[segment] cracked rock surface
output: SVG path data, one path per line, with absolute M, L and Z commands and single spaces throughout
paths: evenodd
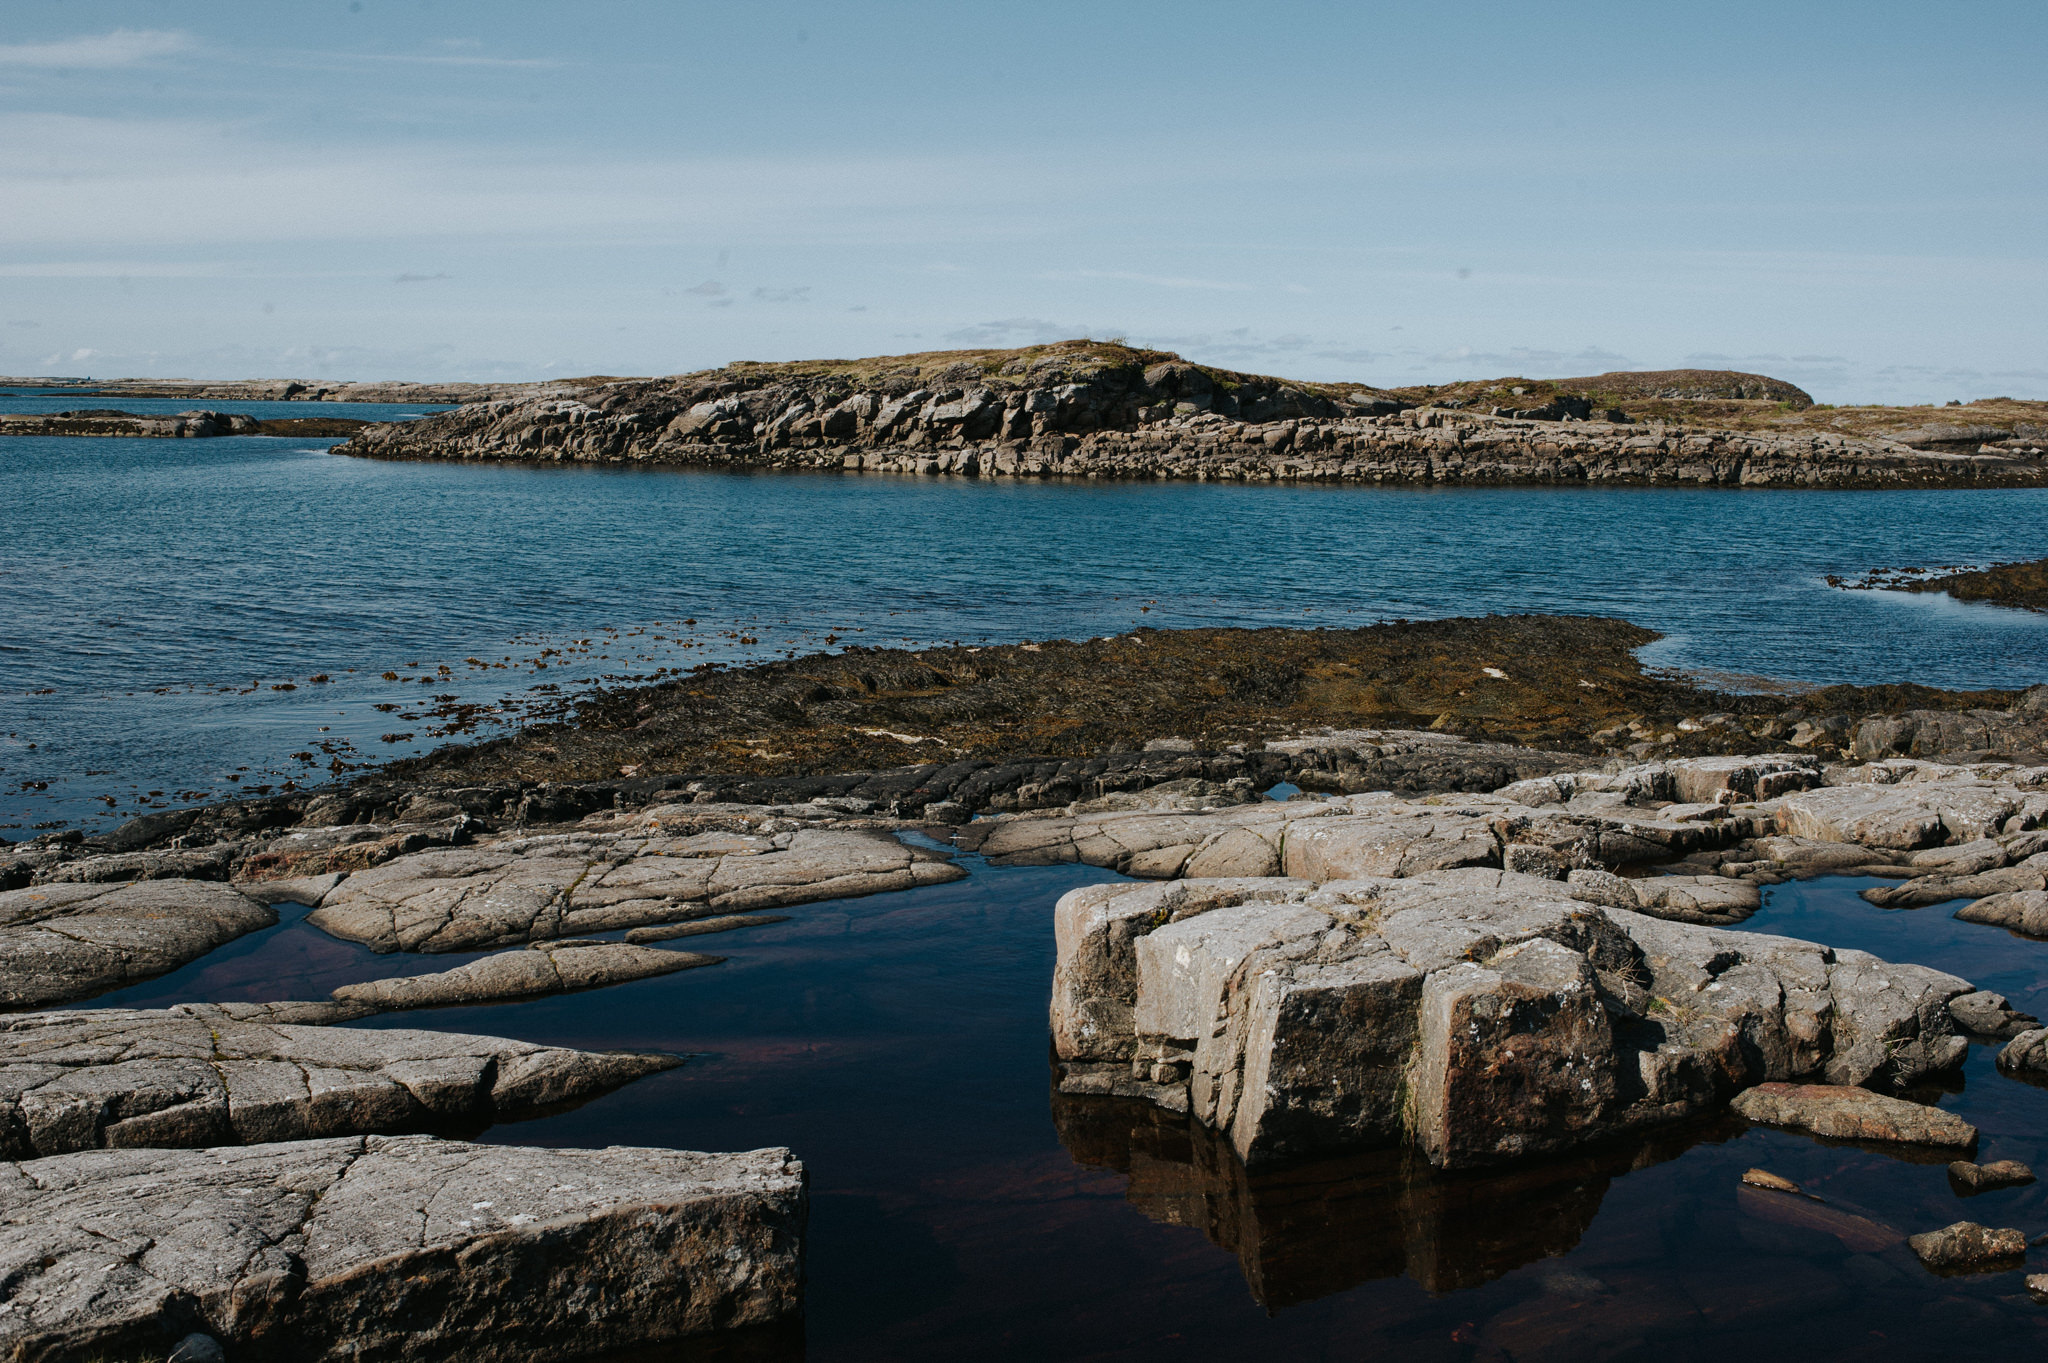
M 78 999 L 171 971 L 246 933 L 276 924 L 275 910 L 216 882 L 162 880 L 125 884 L 89 883 L 51 884 L 0 892 L 0 1007 L 22 1008 Z
M 306 1005 L 234 1006 L 184 1005 L 167 1011 L 110 1009 L 35 1013 L 0 1019 L 0 1153 L 11 1159 L 55 1155 L 100 1147 L 193 1147 L 450 1127 L 475 1128 L 597 1095 L 682 1061 L 667 1054 L 581 1052 L 486 1036 L 411 1030 L 361 1030 L 273 1021 Z
M 773 835 L 709 832 L 676 837 L 579 833 L 511 839 L 487 845 L 416 853 L 350 876 L 326 893 L 307 921 L 337 937 L 365 943 L 378 952 L 470 950 L 680 921 L 703 916 L 871 894 L 960 879 L 967 874 L 941 851 L 907 845 L 884 831 L 807 828 Z
M 625 1146 L 593 1151 L 485 1147 L 419 1136 L 354 1137 L 196 1150 L 96 1150 L 0 1166 L 0 1270 L 11 1287 L 10 1310 L 0 1314 L 0 1350 L 28 1359 L 169 1347 L 190 1329 L 217 1335 L 236 1360 L 512 1360 L 572 1358 L 779 1319 L 799 1309 L 807 1176 L 784 1148 L 718 1155 Z
M 1815 944 L 1667 921 L 1574 899 L 1558 881 L 1480 866 L 1396 878 L 1307 879 L 1250 877 L 1082 887 L 1059 900 L 1051 1020 L 1063 1091 L 1146 1097 L 1225 1135 L 1249 1167 L 1374 1146 L 1413 1144 L 1440 1168 L 1470 1167 L 1573 1148 L 1614 1134 L 1717 1109 L 1738 1091 L 1772 1081 L 1813 1078 L 1840 1085 L 1896 1086 L 1959 1064 L 1968 1047 L 1946 1005 L 1973 988 L 1953 975 Z

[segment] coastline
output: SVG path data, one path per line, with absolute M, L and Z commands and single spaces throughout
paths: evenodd
M 669 379 L 612 381 L 478 401 L 414 422 L 368 426 L 335 452 L 370 458 L 954 474 L 962 477 L 1491 485 L 1625 484 L 1845 489 L 2048 486 L 2048 428 L 2031 418 L 1996 426 L 1913 413 L 1917 426 L 1897 429 L 1898 411 L 1806 421 L 1814 406 L 1806 396 L 1745 396 L 1769 380 L 1747 375 L 1707 375 L 1721 383 L 1619 398 L 1630 377 L 1415 390 L 1305 383 L 1190 364 L 1174 354 L 1078 340 L 1017 351 L 949 352 L 848 361 L 737 365 Z M 2044 404 L 2000 402 L 2029 418 L 2048 417 Z M 1634 402 L 1641 420 L 1613 402 Z

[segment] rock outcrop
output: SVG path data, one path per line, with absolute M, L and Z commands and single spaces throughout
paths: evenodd
M 1841 1085 L 1898 1085 L 1954 1066 L 1968 1049 L 1945 1006 L 1971 986 L 1946 974 L 1802 942 L 1669 922 L 1573 900 L 1556 881 L 1482 867 L 1325 882 L 1266 877 L 1094 886 L 1068 893 L 1057 907 L 1052 1027 L 1063 1092 L 1131 1095 L 1183 1110 L 1224 1136 L 1250 1167 L 1375 1146 L 1412 1144 L 1440 1168 L 1466 1168 L 1551 1152 L 1717 1109 L 1734 1093 L 1761 1083 L 1810 1078 Z
M 486 846 L 414 854 L 350 876 L 326 894 L 308 922 L 338 937 L 364 943 L 379 952 L 471 950 L 681 921 L 716 913 L 768 908 L 910 888 L 960 879 L 967 873 L 940 851 L 909 845 L 884 832 L 819 828 L 769 835 L 702 833 L 682 837 L 570 834 L 508 839 Z M 655 809 L 646 820 L 658 827 L 664 815 Z
M 197 1150 L 96 1150 L 0 1166 L 0 1267 L 10 1290 L 0 1321 L 0 1349 L 17 1358 L 120 1356 L 168 1348 L 195 1329 L 226 1342 L 228 1357 L 266 1363 L 372 1359 L 504 1363 L 541 1357 L 577 1358 L 792 1317 L 800 1309 L 806 1194 L 804 1169 L 782 1148 L 720 1155 L 621 1146 L 599 1151 L 477 1146 L 422 1137 L 371 1136 Z
M 27 1014 L 0 1019 L 0 1157 L 19 1159 L 103 1147 L 190 1147 L 431 1129 L 477 1129 L 597 1095 L 682 1061 L 666 1054 L 581 1052 L 486 1036 L 388 1029 L 361 1030 L 278 1021 L 276 1007 L 186 1005 L 168 1010 L 101 1009 Z
M 0 1007 L 20 1008 L 78 999 L 173 970 L 246 933 L 276 924 L 276 911 L 218 883 L 172 880 L 125 884 L 88 883 L 52 884 L 0 892 Z
M 1432 406 L 1358 385 L 1310 385 L 1192 365 L 1175 355 L 1087 341 L 1014 352 L 969 352 L 815 364 L 741 365 L 669 379 L 619 381 L 578 392 L 472 403 L 432 418 L 367 428 L 342 448 L 348 453 L 382 458 L 581 461 L 939 473 L 989 477 L 1058 476 L 1293 481 L 1504 483 L 1667 482 L 1710 485 L 1843 487 L 2048 484 L 2048 464 L 2022 451 L 1950 453 L 1824 431 L 1738 431 L 1590 421 L 1587 399 L 1566 397 L 1516 416 Z
M 115 410 L 94 409 L 43 414 L 0 413 L 0 436 L 138 437 L 145 438 L 204 438 L 235 435 L 311 437 L 349 437 L 372 423 L 350 418 L 260 419 L 237 413 L 197 410 L 166 416 L 141 415 Z

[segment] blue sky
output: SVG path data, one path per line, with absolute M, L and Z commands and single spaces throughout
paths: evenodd
M 1763 370 L 1836 401 L 2048 396 L 2048 125 L 2048 6 L 2032 3 L 1523 4 L 895 3 L 454 3 L 450 0 L 152 3 L 11 0 L 0 15 L 0 374 L 455 378 L 668 373 L 744 360 L 859 355 L 1114 334 L 1242 369 L 1380 384 L 1694 365 Z

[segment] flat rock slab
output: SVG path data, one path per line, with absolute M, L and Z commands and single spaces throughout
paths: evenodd
M 25 1008 L 85 998 L 119 986 L 167 973 L 246 933 L 276 924 L 276 911 L 216 882 L 158 880 L 127 884 L 50 884 L 0 893 L 0 1008 Z
M 635 929 L 625 934 L 625 940 L 629 945 L 676 939 L 683 937 L 718 933 L 788 921 L 788 915 L 758 914 L 735 914 L 714 916 L 683 923 Z
M 192 1147 L 411 1130 L 439 1126 L 476 1127 L 599 1095 L 635 1078 L 682 1063 L 671 1055 L 581 1052 L 492 1037 L 412 1030 L 354 1029 L 232 1018 L 216 1007 L 182 1007 L 169 1010 L 85 1010 L 28 1014 L 0 1019 L 0 1153 L 10 1158 L 53 1155 L 100 1147 Z
M 337 937 L 367 944 L 376 952 L 476 950 L 684 920 L 711 912 L 753 910 L 906 889 L 964 878 L 966 872 L 941 851 L 907 845 L 886 831 L 809 828 L 769 835 L 715 832 L 679 837 L 579 834 L 516 839 L 477 847 L 419 852 L 352 875 L 328 892 L 307 921 Z
M 2048 892 L 2035 889 L 1990 894 L 1958 909 L 1954 917 L 1963 921 L 2006 928 L 2029 936 L 2048 938 Z
M 1581 901 L 1557 880 L 1470 866 L 1412 876 L 1312 882 L 1294 877 L 1248 877 L 1089 886 L 1067 893 L 1055 908 L 1056 955 L 1051 1021 L 1063 1092 L 1137 1097 L 1182 1112 L 1227 1138 L 1248 1167 L 1413 1141 L 1440 1168 L 1472 1167 L 1574 1148 L 1618 1133 L 1719 1109 L 1731 1094 L 1754 1085 L 1811 1077 L 1842 1085 L 1897 1084 L 1954 1067 L 1969 1050 L 1946 1004 L 1974 990 L 1955 976 L 1817 944 L 1674 922 Z
M 46 1358 L 170 1346 L 192 1329 L 217 1336 L 237 1361 L 569 1359 L 781 1319 L 800 1309 L 806 1173 L 783 1148 L 722 1155 L 623 1147 L 594 1151 L 481 1146 L 421 1137 L 370 1136 L 196 1150 L 104 1150 L 0 1166 L 0 1281 L 5 1281 L 0 1346 L 12 1358 Z
M 1767 1125 L 1786 1127 L 1829 1138 L 1971 1149 L 1979 1139 L 1976 1127 L 1950 1112 L 1854 1087 L 1806 1084 L 1768 1083 L 1738 1094 L 1731 1107 L 1748 1120 Z
M 488 1002 L 549 995 L 622 983 L 720 963 L 722 957 L 655 949 L 619 943 L 604 942 L 587 944 L 535 944 L 525 949 L 498 953 L 443 972 L 360 983 L 335 989 L 331 996 L 339 1003 L 361 1005 L 381 1011 Z
M 1935 1272 L 1945 1274 L 1994 1271 L 2018 1266 L 2024 1258 L 2027 1246 L 2025 1234 L 2018 1229 L 1995 1229 L 1965 1221 L 1941 1229 L 1908 1237 L 1908 1244 L 1922 1263 Z

